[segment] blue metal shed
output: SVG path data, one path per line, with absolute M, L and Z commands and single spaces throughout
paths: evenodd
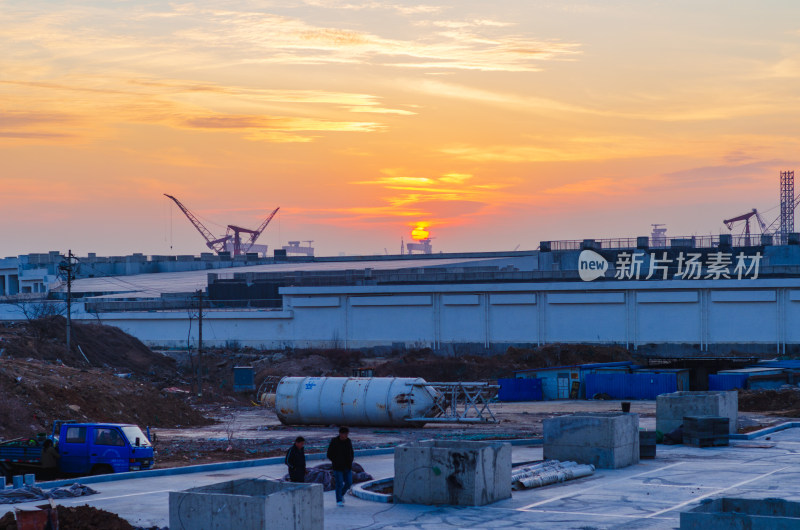
M 543 397 L 544 400 L 570 399 L 570 395 L 575 384 L 577 384 L 577 396 L 574 391 L 572 394 L 576 399 L 580 396 L 580 371 L 578 366 L 562 366 L 560 367 L 551 367 L 539 369 L 527 370 L 515 372 L 515 378 L 536 378 L 541 380 Z
M 690 371 L 687 369 L 668 369 L 646 368 L 636 369 L 635 373 L 648 373 L 663 374 L 674 373 L 676 378 L 676 391 L 690 391 Z
M 677 380 L 676 373 L 635 372 L 630 374 L 616 373 L 604 373 L 586 374 L 585 381 L 587 399 L 599 393 L 606 394 L 613 399 L 655 399 L 658 395 L 677 391 Z
M 515 372 L 515 378 L 537 378 L 542 380 L 543 399 L 547 400 L 568 399 L 583 399 L 588 395 L 585 391 L 585 376 L 598 370 L 609 368 L 615 368 L 626 371 L 634 364 L 628 360 L 623 362 L 596 363 L 521 370 Z
M 502 402 L 527 401 L 539 401 L 543 400 L 542 381 L 536 378 L 509 378 L 507 379 L 499 379 L 498 382 L 500 388 L 498 392 L 498 400 Z
M 740 374 L 709 374 L 709 378 L 708 382 L 710 391 L 724 391 L 738 389 L 746 389 L 749 376 L 750 375 L 738 373 Z

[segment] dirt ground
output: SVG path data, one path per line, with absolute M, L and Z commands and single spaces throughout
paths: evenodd
M 87 368 L 110 368 L 119 373 L 129 373 L 154 376 L 177 371 L 174 360 L 154 352 L 134 337 L 113 326 L 73 322 L 71 330 L 71 350 L 66 352 L 66 319 L 60 315 L 27 322 L 0 324 L 0 346 L 3 350 L 3 356 L 24 359 L 35 359 L 56 362 L 74 367 Z
M 138 530 L 116 514 L 86 505 L 69 507 L 57 505 L 59 530 Z M 0 519 L 0 530 L 18 530 L 14 512 L 10 512 Z
M 51 317 L 38 321 L 0 326 L 0 437 L 30 436 L 48 431 L 54 419 L 125 422 L 154 427 L 158 466 L 177 466 L 225 460 L 238 460 L 282 454 L 298 434 L 308 439 L 308 452 L 323 451 L 336 430 L 332 426 L 308 427 L 281 425 L 273 411 L 255 405 L 255 393 L 240 394 L 233 392 L 233 367 L 253 366 L 257 385 L 269 377 L 276 380 L 283 376 L 351 376 L 356 369 L 372 369 L 375 376 L 415 376 L 431 381 L 494 381 L 521 369 L 595 362 L 638 360 L 624 348 L 554 344 L 532 349 L 510 349 L 502 355 L 441 357 L 426 349 L 394 355 L 372 356 L 349 350 L 322 350 L 263 352 L 249 349 L 205 351 L 201 361 L 186 352 L 155 352 L 117 328 L 95 324 L 75 324 L 73 332 L 75 348 L 67 355 L 63 348 L 64 317 Z M 357 448 L 383 447 L 425 438 L 473 440 L 541 437 L 541 420 L 554 415 L 578 411 L 620 411 L 620 401 L 553 401 L 545 402 L 492 404 L 498 423 L 481 425 L 429 424 L 422 428 L 354 428 L 352 437 Z M 740 396 L 742 414 L 740 429 L 751 430 L 787 417 L 800 416 L 800 391 L 741 392 Z M 633 401 L 632 411 L 640 414 L 642 427 L 654 428 L 655 402 Z M 202 398 L 194 384 L 199 371 L 202 384 Z M 89 363 L 77 349 L 79 344 Z
M 773 415 L 788 417 L 800 417 L 800 387 L 771 390 L 739 390 L 739 410 L 743 411 L 762 412 Z
M 156 459 L 158 467 L 176 467 L 210 462 L 282 456 L 298 435 L 306 438 L 306 453 L 324 453 L 330 440 L 337 432 L 337 426 L 286 426 L 281 424 L 272 410 L 264 407 L 247 407 L 205 408 L 205 414 L 219 419 L 218 423 L 200 427 L 181 429 L 156 429 Z M 423 428 L 371 427 L 351 427 L 350 436 L 356 449 L 391 447 L 399 444 L 426 439 L 455 440 L 502 440 L 536 438 L 542 437 L 542 421 L 547 418 L 573 412 L 611 412 L 621 410 L 621 400 L 565 400 L 559 401 L 512 403 L 495 403 L 490 406 L 500 423 L 494 424 L 427 424 Z M 785 419 L 756 413 L 742 413 L 739 419 L 740 431 L 745 432 L 784 421 Z M 632 401 L 631 412 L 639 414 L 641 428 L 655 429 L 655 401 Z
M 54 420 L 67 419 L 82 421 L 135 423 L 141 426 L 160 426 L 169 427 L 203 425 L 209 422 L 191 404 L 184 394 L 173 394 L 160 390 L 149 382 L 118 377 L 106 370 L 96 369 L 80 369 L 41 361 L 0 358 L 0 395 L 4 396 L 0 403 L 0 435 L 7 437 L 32 436 L 40 432 L 48 432 Z

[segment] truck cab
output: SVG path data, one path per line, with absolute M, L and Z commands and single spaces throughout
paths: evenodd
M 61 472 L 68 474 L 105 474 L 152 469 L 154 462 L 154 454 L 152 445 L 147 437 L 138 426 L 130 424 L 102 423 L 62 423 L 58 432 L 58 450 L 61 456 L 59 464 Z

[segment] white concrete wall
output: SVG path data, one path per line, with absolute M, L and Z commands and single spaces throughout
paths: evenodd
M 447 352 L 503 351 L 509 345 L 537 345 L 552 342 L 614 344 L 647 351 L 686 351 L 726 353 L 735 348 L 744 351 L 782 353 L 800 349 L 800 279 L 640 282 L 626 281 L 496 284 L 458 284 L 283 288 L 284 310 L 209 310 L 204 313 L 204 342 L 210 346 L 240 345 L 265 348 L 306 347 L 334 348 L 407 347 L 427 347 Z M 158 311 L 99 314 L 102 322 L 120 327 L 153 346 L 177 348 L 196 343 L 197 329 L 196 313 L 190 322 L 188 311 Z M 20 312 L 0 303 L 0 319 L 21 319 Z M 76 309 L 75 318 L 96 319 Z

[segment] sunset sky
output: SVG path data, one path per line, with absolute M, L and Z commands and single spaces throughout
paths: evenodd
M 800 167 L 800 3 L 795 0 L 731 1 L 684 1 L 608 0 L 587 2 L 522 0 L 429 2 L 308 0 L 169 2 L 0 0 L 0 256 L 52 250 L 116 254 L 197 254 L 207 250 L 200 236 L 162 194 L 174 194 L 220 234 L 228 223 L 254 228 L 278 205 L 282 211 L 258 242 L 272 246 L 313 238 L 319 255 L 396 252 L 418 222 L 430 229 L 435 252 L 534 249 L 540 240 L 648 235 L 651 223 L 666 223 L 669 236 L 720 233 L 723 219 L 758 208 L 769 221 L 778 216 L 778 171 Z

